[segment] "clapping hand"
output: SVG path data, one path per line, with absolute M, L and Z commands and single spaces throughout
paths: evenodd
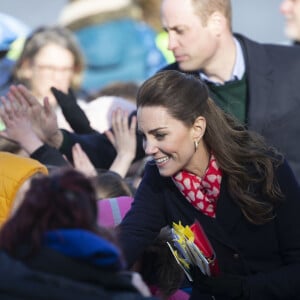
M 1 101 L 0 116 L 4 123 L 6 128 L 1 134 L 2 135 L 16 142 L 29 154 L 33 152 L 43 144 L 43 143 L 36 134 L 33 129 L 31 124 L 29 115 L 29 111 L 26 104 L 24 103 L 23 99 L 19 99 L 16 101 L 13 94 L 9 92 L 6 97 L 1 97 Z
M 36 98 L 25 86 L 21 85 L 12 85 L 9 90 L 7 97 L 10 103 L 14 103 L 18 107 L 22 107 L 22 111 L 26 111 L 26 117 L 30 122 L 32 128 L 41 141 L 48 143 L 53 146 L 58 147 L 59 142 L 61 142 L 62 138 L 57 122 L 56 114 L 51 106 L 47 97 L 45 97 L 42 105 Z

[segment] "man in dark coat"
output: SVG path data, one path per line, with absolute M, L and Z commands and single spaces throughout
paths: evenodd
M 230 0 L 208 1 L 174 0 L 163 0 L 162 5 L 162 22 L 165 29 L 169 34 L 169 41 L 168 48 L 173 52 L 177 62 L 168 66 L 164 69 L 173 69 L 185 72 L 194 72 L 207 82 L 210 89 L 211 97 L 226 111 L 234 115 L 250 129 L 255 131 L 264 136 L 268 143 L 274 146 L 286 156 L 299 182 L 300 179 L 300 139 L 300 124 L 298 120 L 300 109 L 299 79 L 300 73 L 300 53 L 298 47 L 260 44 L 238 34 L 234 35 L 231 30 L 231 9 Z

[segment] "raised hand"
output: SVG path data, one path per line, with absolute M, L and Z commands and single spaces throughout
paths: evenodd
M 43 143 L 38 137 L 34 131 L 31 125 L 30 119 L 28 116 L 28 111 L 24 105 L 22 105 L 22 102 L 13 102 L 5 97 L 1 97 L 1 101 L 2 105 L 0 109 L 0 116 L 4 123 L 6 127 L 5 131 L 1 133 L 1 134 L 10 139 L 11 139 L 20 144 L 21 147 L 30 154 L 40 147 Z
M 72 151 L 73 162 L 75 169 L 85 174 L 86 176 L 91 177 L 97 176 L 97 172 L 94 166 L 90 160 L 87 155 L 78 143 L 77 143 L 73 146 Z
M 121 110 L 123 109 L 118 108 L 117 110 L 113 111 L 112 116 L 112 131 L 105 132 L 106 135 L 111 142 L 114 146 L 117 152 L 117 156 L 109 169 L 118 173 L 123 177 L 125 177 L 132 162 L 135 157 L 136 149 L 137 145 L 136 136 L 136 129 L 137 123 L 135 115 L 132 119 L 130 125 L 128 125 L 128 112 Z
M 15 103 L 17 107 L 20 106 L 26 108 L 28 118 L 34 131 L 40 139 L 44 142 L 51 144 L 52 146 L 59 147 L 62 140 L 62 135 L 58 127 L 56 115 L 48 100 L 48 97 L 44 98 L 43 105 L 39 103 L 35 96 L 23 85 L 12 85 L 9 90 L 7 97 L 11 103 Z

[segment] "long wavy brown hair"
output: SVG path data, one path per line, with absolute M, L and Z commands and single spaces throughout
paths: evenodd
M 184 123 L 188 128 L 192 127 L 197 117 L 202 116 L 206 119 L 206 131 L 203 138 L 207 147 L 214 155 L 228 184 L 228 191 L 247 219 L 254 224 L 263 224 L 274 217 L 274 207 L 283 200 L 283 196 L 275 177 L 275 169 L 283 162 L 283 157 L 274 149 L 268 146 L 260 135 L 248 130 L 233 117 L 221 110 L 208 95 L 208 89 L 205 83 L 193 75 L 170 70 L 158 73 L 143 83 L 139 90 L 137 97 L 137 108 L 148 106 L 160 106 L 166 108 L 169 114 L 176 119 Z

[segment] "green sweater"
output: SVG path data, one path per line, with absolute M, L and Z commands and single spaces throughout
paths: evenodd
M 225 112 L 229 113 L 234 116 L 240 121 L 244 124 L 246 121 L 247 97 L 247 86 L 245 74 L 242 79 L 228 82 L 223 85 L 216 85 L 212 83 L 208 82 L 207 84 L 209 88 L 211 97 Z

